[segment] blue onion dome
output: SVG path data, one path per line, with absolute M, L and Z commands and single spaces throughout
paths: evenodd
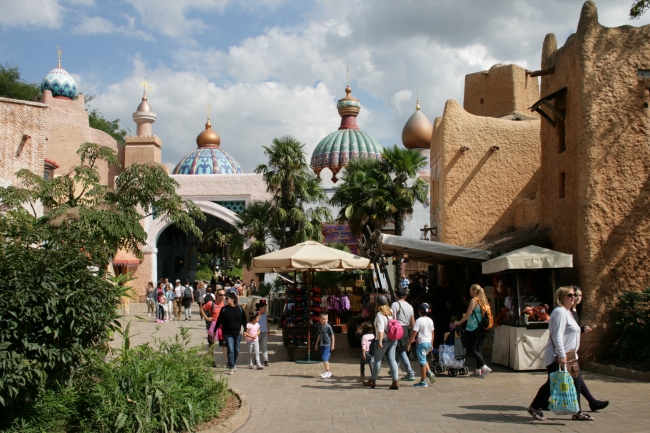
M 337 109 L 341 117 L 341 124 L 338 130 L 328 135 L 318 144 L 313 152 L 310 165 L 317 175 L 325 168 L 329 168 L 333 174 L 333 183 L 338 180 L 337 175 L 350 159 L 357 158 L 368 158 L 380 160 L 383 147 L 371 136 L 358 128 L 356 120 L 361 108 L 359 100 L 351 96 L 352 90 L 348 84 L 345 97 L 338 101 Z
M 77 94 L 77 90 L 75 81 L 69 73 L 61 67 L 61 62 L 59 58 L 57 67 L 49 72 L 46 77 L 42 80 L 41 87 L 41 91 L 50 90 L 53 96 L 53 97 L 61 99 L 74 99 Z
M 198 147 L 183 158 L 174 169 L 172 174 L 192 175 L 196 174 L 200 175 L 207 174 L 244 174 L 241 166 L 226 152 L 220 148 L 220 137 L 211 127 L 209 116 L 204 129 L 198 136 L 196 140 Z

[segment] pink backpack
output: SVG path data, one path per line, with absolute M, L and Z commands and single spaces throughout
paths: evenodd
M 399 321 L 394 319 L 390 319 L 388 323 L 388 329 L 387 336 L 389 340 L 394 341 L 400 340 L 403 336 L 403 330 L 402 326 Z

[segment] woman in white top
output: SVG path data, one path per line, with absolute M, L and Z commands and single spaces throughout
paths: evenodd
M 579 348 L 581 328 L 576 322 L 571 311 L 575 303 L 575 292 L 573 286 L 563 286 L 558 289 L 556 295 L 556 307 L 551 314 L 549 325 L 550 338 L 545 350 L 545 363 L 549 375 L 567 364 L 567 352 L 575 351 L 575 359 L 577 359 L 577 352 Z M 546 405 L 550 397 L 550 375 L 545 384 L 539 389 L 535 398 L 529 407 L 528 412 L 538 421 L 546 420 L 540 408 Z M 594 421 L 591 416 L 579 410 L 571 419 L 583 421 Z M 579 372 L 574 381 L 578 402 L 580 404 L 580 389 L 581 377 Z
M 395 356 L 396 352 L 397 341 L 392 341 L 387 338 L 389 320 L 394 318 L 394 313 L 388 305 L 387 297 L 383 296 L 379 296 L 376 301 L 378 310 L 376 316 L 374 324 L 376 333 L 375 340 L 376 343 L 375 348 L 371 379 L 362 384 L 375 388 L 376 382 L 381 366 L 382 359 L 385 355 L 388 360 L 392 376 L 392 383 L 389 389 L 399 390 L 398 373 L 398 368 Z

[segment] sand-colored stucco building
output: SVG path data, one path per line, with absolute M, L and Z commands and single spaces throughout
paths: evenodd
M 611 325 L 618 294 L 628 290 L 639 291 L 650 285 L 650 201 L 650 151 L 648 138 L 650 133 L 650 52 L 646 49 L 650 38 L 650 26 L 607 28 L 599 24 L 595 4 L 589 0 L 583 6 L 577 30 L 559 50 L 554 34 L 547 35 L 543 43 L 540 71 L 533 73 L 515 65 L 497 65 L 489 70 L 466 76 L 464 108 L 454 100 L 447 101 L 442 117 L 435 119 L 431 143 L 431 168 L 432 190 L 431 224 L 438 228 L 438 240 L 467 247 L 495 246 L 500 239 L 508 239 L 511 247 L 535 236 L 557 251 L 573 254 L 574 267 L 559 274 L 557 285 L 574 284 L 583 287 L 584 299 L 581 312 L 584 324 L 596 325 L 596 331 L 583 336 L 580 355 L 586 362 L 606 355 L 612 341 Z M 438 273 L 445 279 L 445 270 Z
M 536 199 L 539 181 L 540 154 L 539 117 L 525 112 L 525 107 L 533 104 L 539 97 L 537 79 L 527 77 L 525 69 L 515 65 L 497 65 L 489 70 L 466 76 L 465 107 L 453 100 L 447 101 L 443 115 L 435 120 L 431 143 L 431 226 L 437 228 L 438 240 L 447 243 L 468 246 L 515 229 L 534 227 L 538 221 Z

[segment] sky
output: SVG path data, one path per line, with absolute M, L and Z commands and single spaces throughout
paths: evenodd
M 63 50 L 62 66 L 73 76 L 81 93 L 96 96 L 90 104 L 110 119 L 119 118 L 121 126 L 136 134 L 132 114 L 141 99 L 143 76 L 151 86 L 147 97 L 157 117 L 153 132 L 163 140 L 163 162 L 171 168 L 196 146 L 195 137 L 203 130 L 209 105 L 213 128 L 221 137 L 221 147 L 238 161 L 245 172 L 252 172 L 257 164 L 266 162 L 263 146 L 269 146 L 274 138 L 290 134 L 305 144 L 308 160 L 319 141 L 340 126 L 335 101 L 345 96 L 348 68 L 352 94 L 363 103 L 358 122 L 360 129 L 372 135 L 383 145 L 401 144 L 401 132 L 419 97 L 422 110 L 431 121 L 441 114 L 446 101 L 452 98 L 462 103 L 464 75 L 490 68 L 495 63 L 514 63 L 531 70 L 539 70 L 542 43 L 546 33 L 555 33 L 560 47 L 576 29 L 583 1 L 577 0 L 346 0 L 0 0 L 0 62 L 18 66 L 26 80 L 38 83 L 57 63 L 57 45 Z M 650 15 L 630 22 L 628 13 L 632 0 L 596 0 L 600 23 L 606 26 L 643 25 L 650 23 Z

